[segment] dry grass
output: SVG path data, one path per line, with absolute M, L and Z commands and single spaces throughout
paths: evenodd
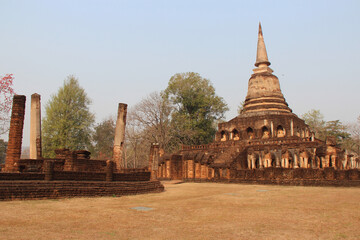
M 201 183 L 170 184 L 165 183 L 166 191 L 162 193 L 120 197 L 84 198 L 53 200 L 18 201 L 10 202 L 0 202 L 0 239 L 327 239 L 360 239 L 360 188 L 306 187 L 225 184 Z M 154 208 L 149 211 L 137 211 L 130 208 L 139 206 Z

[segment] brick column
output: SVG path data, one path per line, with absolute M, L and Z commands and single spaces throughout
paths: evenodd
M 40 95 L 36 93 L 31 95 L 31 104 L 30 125 L 30 158 L 33 159 L 38 159 L 42 158 L 41 134 L 41 110 Z
M 187 168 L 188 166 L 187 171 L 188 169 L 187 173 L 188 179 L 192 179 L 195 178 L 195 171 L 194 164 L 194 160 L 187 160 Z
M 64 167 L 64 171 L 73 171 L 75 170 L 75 166 L 74 166 L 77 159 L 77 155 L 72 151 L 71 151 L 68 149 L 63 149 L 63 152 L 65 156 Z
M 167 178 L 171 178 L 171 162 L 170 160 L 166 160 L 165 163 L 165 177 Z
M 13 103 L 12 110 L 10 126 L 9 137 L 5 165 L 4 172 L 14 172 L 18 171 L 18 161 L 20 160 L 22 144 L 23 126 L 24 122 L 25 108 L 26 97 L 23 95 L 15 95 L 13 99 Z
M 106 181 L 113 181 L 113 168 L 114 162 L 109 160 L 107 160 L 106 163 Z
M 54 176 L 53 177 L 54 173 L 54 161 L 48 160 L 47 159 L 44 163 L 44 167 L 45 179 L 43 180 L 48 181 L 49 181 L 53 180 Z
M 194 178 L 196 179 L 200 179 L 201 177 L 201 164 L 200 162 L 196 162 L 195 165 L 195 171 L 194 169 L 195 174 Z
M 203 164 L 201 166 L 201 174 L 200 178 L 203 179 L 207 179 L 207 166 Z
M 123 154 L 124 143 L 125 135 L 126 118 L 127 112 L 127 104 L 121 103 L 119 103 L 118 108 L 118 112 L 116 125 L 113 152 L 113 160 L 116 165 L 116 170 L 117 168 L 119 170 L 125 168 L 122 156 Z
M 157 143 L 153 143 L 151 146 L 150 150 L 149 163 L 148 170 L 150 171 L 151 175 L 151 179 L 156 179 L 157 175 L 156 173 L 158 169 L 158 165 L 159 151 L 159 144 Z

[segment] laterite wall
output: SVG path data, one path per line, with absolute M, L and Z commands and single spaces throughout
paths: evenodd
M 86 181 L 33 181 L 0 181 L 0 200 L 13 200 L 36 199 L 50 199 L 57 198 L 80 197 L 117 196 L 160 192 L 164 191 L 164 187 L 159 181 L 119 182 Z

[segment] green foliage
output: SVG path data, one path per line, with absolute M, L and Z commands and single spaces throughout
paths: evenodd
M 324 117 L 320 112 L 320 110 L 315 110 L 313 109 L 308 112 L 302 115 L 302 117 L 305 121 L 315 133 L 315 135 L 318 139 L 325 140 L 327 136 L 334 136 L 339 144 L 343 144 L 345 140 L 349 138 L 350 134 L 347 132 L 347 128 L 338 120 L 330 121 L 326 121 L 325 122 Z
M 354 152 L 359 155 L 360 155 L 360 115 L 357 119 L 357 122 L 348 124 L 347 127 L 347 129 L 350 135 L 350 138 L 345 139 L 345 141 L 344 141 L 346 149 L 350 150 Z
M 336 137 L 338 143 L 342 144 L 344 141 L 346 139 L 350 137 L 350 135 L 347 131 L 346 127 L 338 120 L 333 120 L 335 121 L 330 121 L 326 122 L 325 127 L 325 135 L 328 136 L 332 136 Z
M 305 123 L 309 125 L 309 126 L 315 134 L 315 137 L 322 140 L 325 140 L 326 136 L 325 131 L 325 126 L 326 122 L 325 122 L 323 114 L 320 113 L 320 110 L 315 110 L 313 109 L 308 112 L 302 115 L 302 119 L 306 122 Z
M 72 150 L 87 149 L 90 147 L 91 139 L 92 126 L 94 122 L 94 115 L 89 110 L 89 106 L 91 101 L 87 96 L 84 89 L 80 87 L 77 78 L 70 76 L 64 81 L 64 85 L 59 89 L 57 94 L 52 96 L 50 100 L 45 106 L 46 116 L 43 122 L 43 151 L 44 157 L 55 157 L 54 149 L 67 148 Z
M 109 118 L 107 119 L 106 119 L 95 127 L 94 130 L 92 137 L 93 146 L 91 147 L 92 156 L 97 159 L 111 159 L 113 150 L 113 145 L 115 134 L 115 126 L 116 126 L 115 122 L 113 118 Z
M 172 120 L 171 124 L 174 136 L 183 144 L 204 144 L 212 141 L 216 130 L 214 127 L 214 122 L 224 117 L 224 113 L 229 109 L 223 99 L 215 94 L 215 90 L 208 79 L 203 78 L 197 73 L 189 72 L 187 73 L 179 73 L 172 76 L 164 93 L 164 97 L 167 98 L 174 108 L 172 114 L 171 113 Z
M 6 142 L 2 139 L 0 139 L 0 164 L 4 164 L 5 162 L 6 153 L 7 147 L 7 142 Z
M 245 101 L 241 101 L 239 105 L 237 110 L 238 114 L 241 114 L 244 109 Z

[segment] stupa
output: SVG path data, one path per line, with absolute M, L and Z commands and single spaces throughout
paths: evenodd
M 349 165 L 347 156 L 336 144 L 335 139 L 330 137 L 325 141 L 317 140 L 309 126 L 290 109 L 281 90 L 279 80 L 273 73 L 267 54 L 261 24 L 259 24 L 257 51 L 255 67 L 248 83 L 248 90 L 243 109 L 239 115 L 227 122 L 219 124 L 215 137 L 215 141 L 207 145 L 189 146 L 183 146 L 181 151 L 172 155 L 164 154 L 159 161 L 157 174 L 160 179 L 206 180 L 233 179 L 238 178 L 241 170 L 249 170 L 260 169 L 263 176 L 272 169 L 323 169 L 327 168 L 338 169 L 347 169 Z

